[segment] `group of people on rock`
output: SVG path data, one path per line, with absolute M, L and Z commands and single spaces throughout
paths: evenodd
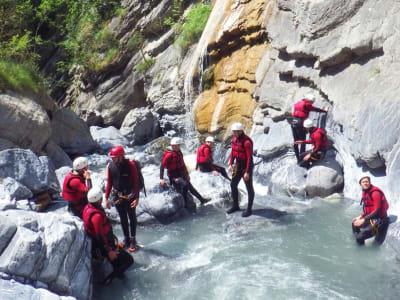
M 124 272 L 134 261 L 132 257 L 125 249 L 133 253 L 137 249 L 136 232 L 137 223 L 136 208 L 139 202 L 139 174 L 137 162 L 126 158 L 124 148 L 120 146 L 114 146 L 108 154 L 112 161 L 107 165 L 107 182 L 105 192 L 105 204 L 107 208 L 111 208 L 111 202 L 115 205 L 119 215 L 124 236 L 123 243 L 117 243 L 111 225 L 102 206 L 103 193 L 98 187 L 92 187 L 87 157 L 78 157 L 73 162 L 73 168 L 64 179 L 62 195 L 68 202 L 69 211 L 83 220 L 85 229 L 92 240 L 92 256 L 99 258 L 107 258 L 113 266 L 113 272 L 105 278 L 105 283 L 109 283 L 116 276 L 121 276 Z M 248 194 L 247 208 L 242 213 L 242 217 L 252 216 L 252 208 L 255 195 L 253 185 L 253 142 L 250 137 L 246 135 L 242 124 L 237 122 L 232 124 L 232 147 L 228 167 L 228 171 L 233 173 L 231 179 L 224 168 L 213 163 L 212 153 L 215 141 L 213 137 L 209 136 L 197 151 L 196 168 L 203 172 L 211 172 L 215 175 L 220 174 L 230 182 L 233 204 L 226 212 L 230 214 L 240 210 L 238 187 L 239 182 L 243 178 Z M 328 146 L 328 140 L 324 131 L 314 125 L 308 117 L 309 111 L 327 112 L 328 108 L 317 108 L 313 106 L 314 97 L 310 95 L 295 104 L 291 126 L 294 138 L 294 151 L 299 164 L 304 167 L 309 168 L 312 162 L 321 160 L 324 156 Z M 361 203 L 364 208 L 363 213 L 352 220 L 353 231 L 359 244 L 363 244 L 366 239 L 375 236 L 377 241 L 382 243 L 386 235 L 389 223 L 387 212 L 389 206 L 384 194 L 380 189 L 372 185 L 368 176 L 360 178 L 360 184 L 363 190 Z M 183 196 L 186 208 L 188 203 L 188 192 L 192 193 L 203 205 L 211 200 L 202 196 L 191 183 L 189 173 L 185 164 L 180 146 L 183 142 L 181 138 L 175 137 L 170 140 L 170 146 L 164 153 L 160 168 L 160 185 L 165 186 L 164 172 L 166 168 L 169 181 Z M 305 144 L 313 144 L 312 150 L 305 152 Z M 306 133 L 310 133 L 310 138 L 306 140 Z

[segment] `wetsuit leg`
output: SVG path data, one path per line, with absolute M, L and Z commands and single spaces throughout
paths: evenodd
M 126 205 L 127 201 L 120 199 L 120 201 L 116 206 L 116 208 L 120 217 L 121 225 L 125 239 L 129 239 L 129 230 L 128 223 L 127 210 Z
M 130 205 L 127 208 L 128 217 L 129 217 L 131 235 L 129 236 L 134 237 L 136 237 L 137 218 L 136 215 L 136 206 L 135 208 L 131 208 Z
M 187 184 L 189 190 L 195 197 L 199 199 L 201 203 L 205 203 L 208 202 L 209 199 L 205 199 L 194 187 L 189 181 Z
M 83 211 L 76 209 L 75 206 L 72 205 L 71 202 L 68 202 L 68 208 L 69 212 L 73 214 L 75 216 L 80 217 L 78 218 L 83 219 L 82 214 Z
M 248 181 L 244 181 L 245 183 L 248 194 L 248 207 L 247 209 L 250 213 L 252 210 L 252 208 L 255 194 L 253 185 L 253 181 L 252 172 L 249 172 L 249 179 Z
M 365 240 L 374 236 L 373 230 L 371 225 L 368 221 L 368 223 L 366 223 L 362 226 L 361 227 L 357 227 L 353 225 L 353 232 L 355 233 L 355 237 L 357 242 L 359 245 L 363 245 L 365 244 Z
M 382 224 L 379 226 L 378 227 L 378 233 L 375 238 L 376 241 L 380 244 L 382 244 L 384 241 L 386 237 L 387 232 L 389 225 L 389 218 L 387 217 L 382 220 Z
M 201 172 L 212 172 L 213 170 L 212 166 L 210 164 L 204 163 L 199 163 L 199 168 Z
M 236 174 L 232 177 L 231 186 L 231 190 L 233 202 L 233 208 L 239 208 L 238 193 L 238 185 L 243 176 L 243 171 L 239 170 L 237 170 Z
M 309 160 L 305 161 L 303 160 L 305 156 L 309 154 L 310 152 L 311 151 L 308 151 L 301 153 L 300 157 L 300 161 L 298 162 L 299 166 L 303 167 L 307 169 L 309 169 L 311 166 L 311 161 L 310 163 L 311 157 Z
M 306 131 L 302 125 L 300 124 L 295 124 L 297 125 L 292 124 L 291 127 L 294 140 L 294 141 L 301 140 L 305 140 L 306 136 Z M 294 150 L 297 160 L 300 161 L 300 154 L 304 152 L 305 150 L 305 144 L 301 144 L 299 152 L 299 145 L 295 144 L 294 145 Z
M 225 169 L 225 168 L 215 165 L 213 165 L 214 169 L 217 171 L 224 177 L 231 181 L 231 180 L 228 175 Z
M 185 204 L 184 205 L 185 209 L 187 206 L 187 198 L 188 188 L 187 181 L 180 177 L 176 178 L 170 178 L 170 181 L 177 191 L 183 196 Z M 174 179 L 178 179 L 176 183 Z

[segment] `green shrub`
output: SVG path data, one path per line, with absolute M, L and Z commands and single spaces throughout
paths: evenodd
M 127 43 L 127 47 L 129 51 L 135 51 L 139 50 L 143 46 L 145 39 L 142 33 L 137 31 L 135 31 L 130 38 Z
M 185 53 L 191 45 L 197 42 L 201 36 L 201 35 L 209 17 L 211 10 L 211 4 L 199 4 L 189 12 L 187 16 L 180 35 L 177 40 L 178 45 L 179 45 L 183 53 Z
M 37 93 L 44 88 L 44 81 L 38 70 L 36 66 L 26 64 L 22 64 L 11 61 L 0 60 L 0 91 L 5 89 L 5 88 L 20 92 L 33 91 L 31 92 Z
M 155 61 L 152 57 L 145 59 L 144 61 L 136 66 L 136 71 L 139 72 L 146 72 L 150 67 L 154 65 Z

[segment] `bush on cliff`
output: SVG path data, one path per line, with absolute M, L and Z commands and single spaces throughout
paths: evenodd
M 181 49 L 183 53 L 186 53 L 189 47 L 193 44 L 197 42 L 201 36 L 201 35 L 209 17 L 211 10 L 211 4 L 199 4 L 190 11 L 187 16 L 185 22 L 182 27 L 182 31 L 177 40 L 177 43 Z

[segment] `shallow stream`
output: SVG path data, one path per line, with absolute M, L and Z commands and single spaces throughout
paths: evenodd
M 308 203 L 294 202 L 288 214 L 284 210 L 272 209 L 276 200 L 270 199 L 270 206 L 256 207 L 251 218 L 242 218 L 239 213 L 228 216 L 223 209 L 211 205 L 199 208 L 196 214 L 167 225 L 152 225 L 138 227 L 138 241 L 145 246 L 134 253 L 135 265 L 128 270 L 124 279 L 115 279 L 110 287 L 95 286 L 93 299 L 261 299 L 399 299 L 400 291 L 400 270 L 395 253 L 386 242 L 381 247 L 372 242 L 363 247 L 357 246 L 351 233 L 351 219 L 360 213 L 361 209 L 354 201 L 342 200 L 331 203 L 319 199 Z

